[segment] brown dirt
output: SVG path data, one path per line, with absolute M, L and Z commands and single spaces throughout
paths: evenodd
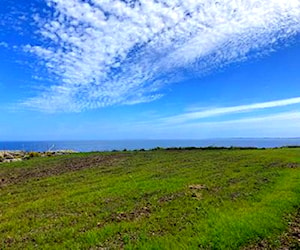
M 287 232 L 281 236 L 280 240 L 282 249 L 300 249 L 300 209 L 298 209 L 298 211 L 293 221 L 289 223 L 289 228 Z
M 208 189 L 206 185 L 200 184 L 192 184 L 194 185 L 189 185 L 189 189 L 194 190 L 207 190 Z
M 281 162 L 273 162 L 269 164 L 268 167 L 272 167 L 273 168 L 277 167 L 284 168 L 300 168 L 300 163 L 295 163 L 295 162 L 293 163 L 289 162 L 291 163 Z
M 151 209 L 150 206 L 144 206 L 146 207 L 138 208 L 137 208 L 130 212 L 125 212 L 113 213 L 102 222 L 97 223 L 97 227 L 102 227 L 106 225 L 108 223 L 115 222 L 120 223 L 118 222 L 128 221 L 132 221 L 137 220 L 141 218 L 147 218 L 149 217 L 151 213 Z
M 132 212 L 128 212 L 114 213 L 103 222 L 98 223 L 96 227 L 103 227 L 107 223 L 115 222 L 119 223 L 125 221 L 133 221 L 138 220 L 142 218 L 149 218 L 149 217 L 151 213 L 151 208 L 149 203 L 147 206 L 139 208 L 134 209 Z M 91 248 L 93 249 L 124 249 L 125 247 L 125 243 L 124 236 L 127 234 L 122 234 L 120 231 L 118 234 L 114 236 L 110 239 L 104 242 L 99 246 Z M 137 240 L 137 236 L 131 233 L 129 237 L 131 241 L 133 241 Z
M 141 208 L 136 209 L 131 212 L 128 213 L 124 213 L 124 212 L 112 214 L 110 221 L 114 222 L 131 221 L 138 219 L 142 217 L 149 217 L 151 213 L 151 208 L 146 206 Z
M 159 203 L 163 203 L 170 202 L 178 198 L 182 197 L 186 195 L 184 192 L 177 192 L 179 193 L 174 193 L 166 195 L 160 198 L 159 198 L 158 202 L 159 200 Z
M 103 166 L 112 166 L 121 159 L 125 157 L 125 155 L 119 154 L 113 154 L 109 155 L 93 155 L 81 157 L 75 157 L 64 159 L 55 159 L 55 161 L 41 165 L 41 163 L 37 163 L 36 167 L 24 168 L 18 168 L 10 169 L 5 172 L 0 173 L 0 188 L 6 186 L 10 184 L 22 183 L 27 181 L 31 179 L 37 179 L 46 177 L 55 176 L 69 172 L 77 171 L 88 168 Z
M 291 168 L 300 168 L 300 164 L 298 163 L 288 163 L 286 166 L 286 167 Z
M 193 185 L 189 185 L 188 187 L 190 191 L 191 192 L 189 192 L 192 198 L 195 199 L 200 200 L 204 197 L 201 196 L 203 196 L 202 192 L 203 190 L 207 190 L 207 191 L 209 190 L 207 186 L 203 184 L 191 184 Z

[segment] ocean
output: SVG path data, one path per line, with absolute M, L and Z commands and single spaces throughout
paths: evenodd
M 210 146 L 221 147 L 247 147 L 270 148 L 286 146 L 300 146 L 300 138 L 249 138 L 247 139 L 243 138 L 233 139 L 213 139 L 191 140 L 96 140 L 62 141 L 4 141 L 0 142 L 0 150 L 13 150 L 34 151 L 45 152 L 43 151 L 66 150 L 72 150 L 80 152 L 101 151 L 123 150 L 148 149 L 159 147 L 167 148 L 168 147 L 206 147 Z

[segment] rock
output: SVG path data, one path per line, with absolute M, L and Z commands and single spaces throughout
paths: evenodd
M 9 152 L 5 152 L 4 154 L 4 158 L 7 159 L 14 159 L 14 156 Z
M 29 152 L 14 150 L 16 151 L 0 151 L 0 163 L 15 162 L 25 160 L 27 160 L 33 157 L 43 157 L 50 156 L 63 155 L 67 154 L 76 153 L 75 151 L 71 150 L 59 150 L 55 151 L 39 152 Z

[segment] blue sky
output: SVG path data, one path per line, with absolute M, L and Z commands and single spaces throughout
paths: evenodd
M 300 137 L 300 0 L 261 0 L 187 1 L 121 0 L 1 0 L 0 17 L 0 140 L 55 140 L 78 139 L 191 139 L 233 137 Z

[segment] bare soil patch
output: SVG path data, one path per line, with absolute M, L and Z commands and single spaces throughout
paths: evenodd
M 0 188 L 10 184 L 22 183 L 31 179 L 42 178 L 46 177 L 55 176 L 69 172 L 77 171 L 88 168 L 103 166 L 107 167 L 115 165 L 121 159 L 125 157 L 125 155 L 119 154 L 113 154 L 111 155 L 93 155 L 81 157 L 75 157 L 64 159 L 57 159 L 50 163 L 42 165 L 38 164 L 34 167 L 26 168 L 14 168 L 4 172 L 5 173 L 0 173 Z
M 146 206 L 145 207 L 139 208 L 136 209 L 131 212 L 127 213 L 123 212 L 114 214 L 111 216 L 111 221 L 115 222 L 128 221 L 132 221 L 138 219 L 142 217 L 149 217 L 151 213 L 151 211 L 150 207 Z
M 300 168 L 300 163 L 294 162 L 287 163 L 283 162 L 273 162 L 269 164 L 268 167 L 277 168 L 275 167 L 288 168 Z
M 159 203 L 163 203 L 170 202 L 178 198 L 185 196 L 187 194 L 184 192 L 177 192 L 179 193 L 174 193 L 166 195 L 160 198 L 159 198 L 158 202 L 159 200 Z

